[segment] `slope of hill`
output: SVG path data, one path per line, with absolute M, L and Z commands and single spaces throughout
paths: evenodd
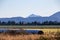
M 18 22 L 17 23 L 21 21 L 22 22 L 32 22 L 37 21 L 38 22 L 51 21 L 56 21 L 60 22 L 60 12 L 56 12 L 56 13 L 52 15 L 49 17 L 43 17 L 36 15 L 33 14 L 26 18 L 21 17 L 17 17 L 7 18 L 0 18 L 0 21 L 4 22 L 3 21 L 5 22 L 12 21 Z

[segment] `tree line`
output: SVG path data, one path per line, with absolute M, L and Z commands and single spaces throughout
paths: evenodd
M 15 23 L 17 22 L 13 21 L 3 22 L 5 21 L 1 22 L 0 20 L 0 25 L 60 25 L 60 22 L 54 21 L 45 21 L 41 23 L 42 22 L 37 22 L 37 21 L 24 23 L 25 22 L 21 22 Z

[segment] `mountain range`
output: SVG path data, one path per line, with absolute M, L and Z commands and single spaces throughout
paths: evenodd
M 15 21 L 17 23 L 21 21 L 22 22 L 26 22 L 24 23 L 29 22 L 33 22 L 35 21 L 39 22 L 50 21 L 55 21 L 60 22 L 60 12 L 57 12 L 52 15 L 48 17 L 43 17 L 33 14 L 32 14 L 29 16 L 25 18 L 21 17 L 17 17 L 7 18 L 0 18 L 0 21 L 3 22 L 3 21 L 6 22 L 11 21 Z

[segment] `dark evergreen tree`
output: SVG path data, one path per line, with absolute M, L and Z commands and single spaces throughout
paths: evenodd
M 41 24 L 43 25 L 48 25 L 49 23 L 50 22 L 46 21 Z
M 9 21 L 8 20 L 7 25 L 15 25 L 16 24 L 15 21 Z
M 19 22 L 19 25 L 24 25 L 24 22 Z
M 1 22 L 0 20 L 0 24 L 1 26 Z
M 1 22 L 1 25 L 6 25 L 8 23 L 4 22 Z

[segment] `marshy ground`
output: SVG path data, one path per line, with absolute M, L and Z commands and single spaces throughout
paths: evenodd
M 53 28 L 51 32 L 51 29 L 49 32 L 48 29 L 44 29 L 42 30 L 46 32 L 45 33 L 41 35 L 39 34 L 26 34 L 25 32 L 20 34 L 14 34 L 13 32 L 13 35 L 7 32 L 8 33 L 0 33 L 0 40 L 60 40 L 60 31 L 56 31 L 58 30 L 60 29 L 58 29 L 56 30 L 56 28 L 54 32 Z
M 7 32 L 8 33 L 0 33 L 0 40 L 60 40 L 60 28 L 25 28 L 28 29 L 36 29 L 41 30 L 45 33 L 41 35 L 39 34 L 27 34 L 24 32 L 23 32 L 16 34 L 12 33 L 15 35 L 11 35 L 11 34 Z M 23 27 L 23 29 L 24 29 L 24 28 Z

